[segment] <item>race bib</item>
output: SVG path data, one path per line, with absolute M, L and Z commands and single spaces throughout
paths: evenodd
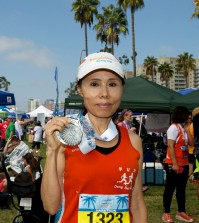
M 130 223 L 129 208 L 129 196 L 125 194 L 111 195 L 99 195 L 81 194 L 79 198 L 78 217 L 78 223 Z

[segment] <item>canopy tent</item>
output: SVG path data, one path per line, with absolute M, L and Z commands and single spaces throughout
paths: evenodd
M 48 109 L 42 105 L 40 106 L 36 109 L 26 114 L 30 115 L 30 117 L 37 117 L 39 113 L 40 114 L 44 114 L 46 118 L 47 117 L 51 117 L 53 115 L 53 111 L 52 111 Z
M 7 114 L 5 117 L 9 116 L 8 115 L 13 117 L 14 119 L 16 117 L 16 113 L 12 110 L 8 108 L 5 106 L 0 106 L 0 111 L 2 112 L 6 112 Z
M 135 78 L 130 78 L 126 80 L 123 97 L 121 102 L 120 109 L 125 109 L 123 108 L 131 109 L 134 111 L 140 112 L 144 112 L 149 113 L 149 112 L 158 113 L 170 113 L 173 111 L 174 105 L 173 103 L 174 99 L 178 100 L 176 99 L 183 97 L 183 96 L 176 92 L 170 89 L 157 84 L 154 82 L 145 79 L 141 77 L 133 77 Z M 70 97 L 65 99 L 65 108 L 82 108 L 83 106 L 83 101 L 81 97 L 77 95 L 76 96 Z
M 0 105 L 15 105 L 15 99 L 14 94 L 9 92 L 0 90 Z
M 190 93 L 196 90 L 196 88 L 186 88 L 184 89 L 176 91 L 182 95 L 185 95 Z
M 199 89 L 196 90 L 188 94 L 181 96 L 183 97 L 177 98 L 172 102 L 176 105 L 174 106 L 185 106 L 191 111 L 196 107 L 198 107 L 199 105 Z
M 182 97 L 181 95 L 174 91 L 168 88 L 155 83 L 155 82 L 150 81 L 145 79 L 141 77 L 137 77 L 133 78 L 127 79 L 125 87 L 121 105 L 120 107 L 123 108 L 130 108 L 134 111 L 144 112 L 151 113 L 171 113 L 173 109 L 173 100 Z

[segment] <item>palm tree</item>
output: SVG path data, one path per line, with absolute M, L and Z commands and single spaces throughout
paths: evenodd
M 125 68 L 129 63 L 129 58 L 125 55 L 121 55 L 123 56 L 118 58 L 120 63 L 125 65 Z M 125 69 L 126 71 L 126 68 Z
M 74 82 L 70 82 L 70 87 L 68 88 L 64 91 L 67 95 L 67 97 L 72 97 L 70 96 L 78 95 L 76 87 L 77 79 L 76 77 L 76 80 Z
M 154 76 L 156 76 L 156 68 L 158 65 L 158 63 L 157 58 L 156 58 L 152 56 L 150 57 L 149 55 L 144 61 L 144 66 L 146 69 L 146 76 L 148 75 L 152 77 L 152 81 L 154 81 Z
M 195 6 L 195 11 L 192 15 L 191 18 L 199 18 L 199 0 L 195 0 L 193 1 Z
M 158 67 L 158 71 L 160 74 L 160 79 L 161 81 L 165 81 L 166 83 L 166 87 L 168 87 L 169 80 L 173 75 L 174 71 L 173 68 L 169 63 L 165 62 L 164 63 L 159 65 Z
M 120 39 L 119 38 L 119 34 L 123 34 L 125 37 L 128 32 L 128 28 L 127 27 L 128 23 L 125 14 L 121 8 L 117 8 L 112 4 L 107 7 L 102 7 L 103 13 L 104 14 L 98 14 L 97 16 L 98 22 L 94 27 L 94 28 L 97 32 L 96 38 L 101 40 L 101 42 L 105 42 L 105 48 L 107 48 L 108 43 L 111 47 L 112 54 L 114 54 L 114 43 L 119 44 Z
M 8 91 L 8 88 L 11 83 L 5 78 L 7 77 L 1 76 L 0 79 L 0 89 L 2 89 L 6 91 Z
M 98 11 L 97 12 L 97 7 L 99 4 L 99 0 L 77 0 L 72 3 L 72 10 L 70 10 L 75 12 L 75 18 L 76 22 L 80 22 L 81 25 L 81 29 L 84 25 L 85 33 L 85 45 L 86 55 L 88 55 L 88 43 L 87 30 L 87 26 L 88 24 L 90 28 L 92 23 L 93 25 L 93 19 L 94 15 L 97 15 Z
M 189 76 L 191 71 L 195 71 L 196 69 L 196 63 L 195 59 L 194 59 L 192 54 L 188 55 L 190 54 L 188 52 L 184 52 L 184 54 L 180 54 L 177 59 L 175 68 L 177 72 L 179 72 L 183 73 L 184 76 L 186 81 L 186 88 L 190 87 L 189 86 Z
M 136 53 L 137 55 L 135 48 L 135 34 L 134 19 L 134 15 L 136 10 L 141 9 L 144 7 L 144 0 L 118 0 L 118 4 L 124 9 L 125 12 L 127 9 L 128 8 L 130 8 L 131 12 L 132 31 L 132 48 L 133 54 L 132 52 L 133 63 L 133 67 L 134 77 L 136 77 Z

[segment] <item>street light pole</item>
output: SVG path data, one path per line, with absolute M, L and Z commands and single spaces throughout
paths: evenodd
M 85 53 L 86 50 L 84 48 L 82 51 L 81 49 L 80 58 L 80 65 L 82 60 L 82 54 L 84 50 Z

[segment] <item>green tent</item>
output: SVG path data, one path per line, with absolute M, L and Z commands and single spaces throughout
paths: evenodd
M 173 101 L 173 103 L 176 107 L 177 106 L 186 106 L 191 112 L 195 107 L 199 107 L 199 89 L 198 89 L 194 91 L 192 91 L 192 92 L 182 96 L 183 97 L 177 98 Z
M 134 111 L 140 112 L 144 112 L 165 113 L 171 113 L 173 109 L 173 100 L 178 98 L 183 97 L 183 96 L 176 92 L 170 89 L 157 84 L 151 81 L 149 81 L 141 77 L 133 77 L 135 78 L 130 78 L 126 80 L 123 97 L 121 102 L 120 109 L 125 109 L 123 108 L 131 109 Z M 65 99 L 65 108 L 72 108 L 70 109 L 78 108 L 82 108 L 83 106 L 83 102 L 81 97 L 77 95 L 76 96 L 70 97 Z
M 122 99 L 121 108 L 130 108 L 134 111 L 142 112 L 159 113 L 172 113 L 173 109 L 173 100 L 176 99 L 180 98 L 183 96 L 178 93 L 168 88 L 155 83 L 155 82 L 150 81 L 141 77 L 137 77 L 133 78 L 127 79 L 124 91 L 124 94 Z

